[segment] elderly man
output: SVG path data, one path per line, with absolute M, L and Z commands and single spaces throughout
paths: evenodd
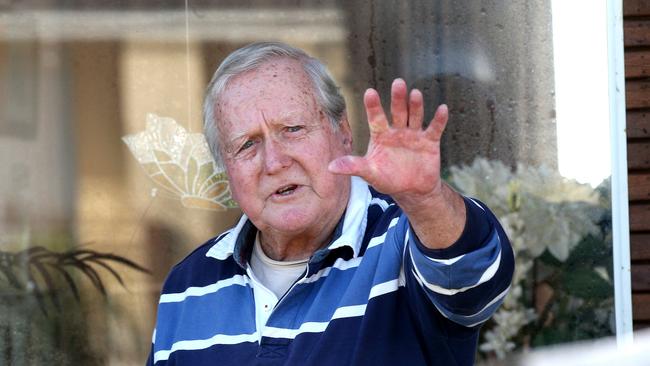
M 390 124 L 375 90 L 369 89 L 363 97 L 371 136 L 366 156 L 352 156 L 352 136 L 342 97 L 322 64 L 299 50 L 280 43 L 256 43 L 235 51 L 222 62 L 209 85 L 205 101 L 205 133 L 217 161 L 226 168 L 233 196 L 245 213 L 235 227 L 200 246 L 172 270 L 162 290 L 149 364 L 164 365 L 468 365 L 473 363 L 480 325 L 492 315 L 508 290 L 513 270 L 513 255 L 507 238 L 492 213 L 481 203 L 458 194 L 440 179 L 440 139 L 447 120 L 447 106 L 440 106 L 428 127 L 423 127 L 423 95 L 416 89 L 409 93 L 405 81 L 398 79 L 391 85 Z

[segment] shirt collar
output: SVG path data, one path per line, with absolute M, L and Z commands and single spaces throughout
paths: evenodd
M 372 197 L 367 183 L 359 177 L 353 176 L 351 179 L 351 190 L 341 229 L 336 231 L 336 234 L 340 234 L 333 239 L 327 249 L 331 250 L 346 246 L 351 247 L 354 253 L 354 257 L 358 256 L 366 228 L 367 224 L 367 210 Z
M 243 229 L 246 227 L 254 227 L 251 223 L 247 216 L 244 213 L 235 227 L 230 229 L 214 239 L 212 247 L 207 251 L 206 256 L 221 260 L 225 260 L 233 254 L 240 235 L 240 233 L 248 231 Z M 242 239 L 246 237 L 248 235 L 242 235 Z
M 358 257 L 367 224 L 367 210 L 372 198 L 368 185 L 362 178 L 352 176 L 350 194 L 343 220 L 339 224 L 335 230 L 335 236 L 329 246 L 316 252 L 314 257 L 323 257 L 331 250 L 347 246 L 353 250 L 354 257 Z M 244 269 L 252 247 L 257 230 L 244 213 L 235 227 L 214 239 L 214 245 L 207 251 L 206 256 L 224 260 L 233 255 L 237 263 Z

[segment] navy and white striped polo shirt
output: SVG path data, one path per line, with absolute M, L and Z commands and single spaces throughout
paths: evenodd
M 388 196 L 377 193 L 360 178 L 352 177 L 351 193 L 346 211 L 329 246 L 314 253 L 304 274 L 276 304 L 265 326 L 260 329 L 256 326 L 256 309 L 253 287 L 257 285 L 250 277 L 247 262 L 257 230 L 244 215 L 234 228 L 201 246 L 173 268 L 164 285 L 160 299 L 149 365 L 420 365 L 473 365 L 480 324 L 491 316 L 502 301 L 509 287 L 514 267 L 513 254 L 508 240 L 497 220 L 485 206 L 473 199 L 465 198 L 467 222 L 460 239 L 449 248 L 437 250 L 428 249 L 419 242 L 402 211 Z

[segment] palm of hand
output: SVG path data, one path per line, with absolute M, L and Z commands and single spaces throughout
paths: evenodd
M 415 199 L 428 197 L 439 193 L 441 188 L 440 171 L 440 139 L 448 118 L 447 107 L 443 105 L 438 108 L 433 119 L 427 128 L 422 129 L 423 111 L 422 93 L 414 89 L 407 98 L 407 87 L 403 80 L 397 79 L 393 84 L 391 92 L 391 107 L 392 121 L 390 125 L 382 107 L 379 96 L 375 90 L 369 89 L 363 98 L 370 129 L 370 141 L 366 155 L 362 157 L 346 156 L 336 159 L 330 163 L 330 171 L 340 174 L 358 175 L 378 190 L 392 196 L 400 202 L 400 197 Z

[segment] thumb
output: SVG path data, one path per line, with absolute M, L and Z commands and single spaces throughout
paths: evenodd
M 348 155 L 347 155 L 335 159 L 330 162 L 328 166 L 328 170 L 332 173 L 336 174 L 351 175 L 355 175 L 363 177 L 367 171 L 367 163 L 365 159 L 366 158 Z

